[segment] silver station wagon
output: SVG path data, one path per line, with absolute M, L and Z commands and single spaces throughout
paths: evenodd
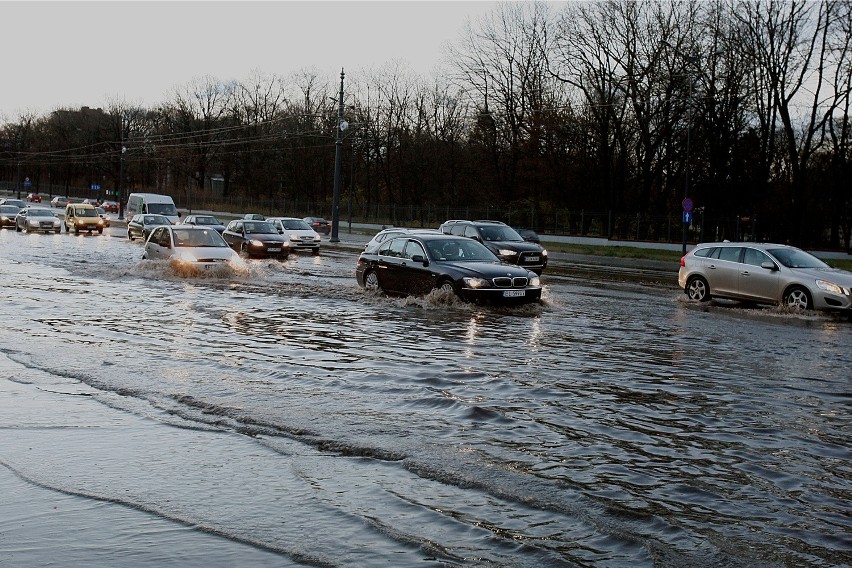
M 801 309 L 850 310 L 852 303 L 850 292 L 852 285 L 852 273 L 833 268 L 814 256 L 797 248 L 785 245 L 758 243 L 739 243 L 723 242 L 701 244 L 681 258 L 678 281 L 680 286 L 691 299 L 703 302 L 715 298 L 721 298 L 780 305 Z

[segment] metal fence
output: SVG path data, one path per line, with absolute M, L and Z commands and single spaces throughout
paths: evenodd
M 343 194 L 339 209 L 339 216 L 342 227 L 349 223 L 365 223 L 392 226 L 425 227 L 436 228 L 447 219 L 485 219 L 501 221 L 518 228 L 531 228 L 545 234 L 591 237 L 624 241 L 681 243 L 683 239 L 682 213 L 678 211 L 667 215 L 653 215 L 639 212 L 593 211 L 561 209 L 544 209 L 533 207 L 496 207 L 403 206 L 394 204 L 366 204 L 349 201 L 348 195 Z M 172 195 L 179 209 L 240 214 L 248 212 L 295 217 L 321 216 L 331 219 L 331 201 L 312 201 L 303 199 L 234 197 L 225 198 L 189 192 L 181 192 Z M 695 213 L 687 231 L 687 242 L 692 244 L 726 239 L 742 241 L 763 240 L 778 233 L 770 222 L 759 223 L 755 215 L 713 215 L 699 209 Z M 43 197 L 59 195 L 83 198 L 103 197 L 97 192 L 83 188 L 41 184 L 38 189 Z M 0 191 L 14 194 L 20 189 L 22 195 L 29 193 L 14 182 L 0 181 Z

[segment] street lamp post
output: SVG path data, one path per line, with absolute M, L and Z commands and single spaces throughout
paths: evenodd
M 688 74 L 689 86 L 689 98 L 687 102 L 688 107 L 687 112 L 687 131 L 686 148 L 684 172 L 684 204 L 689 200 L 690 164 L 691 129 L 693 98 L 693 88 L 694 82 L 692 76 Z M 684 214 L 683 225 L 682 254 L 686 254 L 689 222 Z M 699 59 L 697 56 L 684 56 L 685 60 L 697 68 Z M 687 213 L 692 213 L 688 210 Z
M 342 68 L 340 76 L 340 87 L 338 103 L 339 103 L 336 138 L 336 146 L 333 197 L 331 234 L 329 241 L 335 243 L 339 242 L 338 234 L 339 226 L 339 207 L 341 187 L 342 161 L 343 131 L 349 125 L 343 120 L 344 106 L 344 94 L 343 90 L 344 76 L 344 72 Z
M 118 205 L 119 209 L 118 214 L 118 220 L 120 221 L 124 220 L 123 207 L 124 183 L 124 168 L 125 156 L 127 148 L 123 144 L 121 148 L 120 161 L 120 174 L 118 194 Z

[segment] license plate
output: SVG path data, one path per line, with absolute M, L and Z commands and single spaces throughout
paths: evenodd
M 525 296 L 525 290 L 507 290 L 503 292 L 503 297 L 521 297 Z
M 281 252 L 281 248 L 272 247 L 268 247 L 270 248 L 267 248 L 267 252 Z
M 538 262 L 540 259 L 540 257 L 536 256 L 529 256 L 525 259 L 529 262 Z

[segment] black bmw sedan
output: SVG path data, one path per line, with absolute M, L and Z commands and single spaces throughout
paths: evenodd
M 451 292 L 463 299 L 475 302 L 517 304 L 535 302 L 540 299 L 542 291 L 539 278 L 536 274 L 524 268 L 502 262 L 487 247 L 475 240 L 451 235 L 433 234 L 407 234 L 386 240 L 375 252 L 363 252 L 359 257 L 355 275 L 360 286 L 367 289 L 379 289 L 389 294 L 410 295 L 424 295 L 435 289 Z

